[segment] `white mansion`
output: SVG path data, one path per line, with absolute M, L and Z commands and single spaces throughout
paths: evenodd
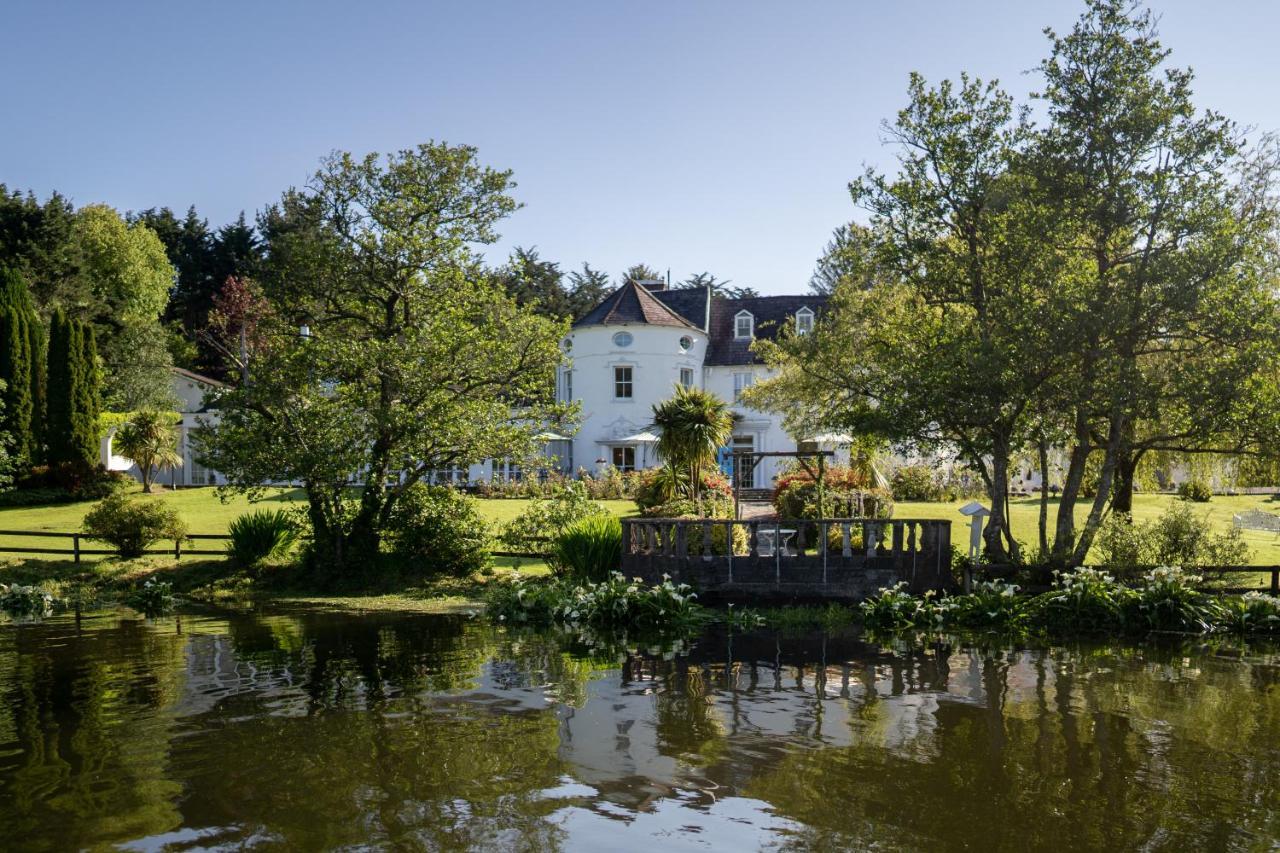
M 803 334 L 811 330 L 817 312 L 825 308 L 825 296 L 771 296 L 734 299 L 713 293 L 710 288 L 666 289 L 663 282 L 628 282 L 574 324 L 563 344 L 571 363 L 562 369 L 558 385 L 561 399 L 578 401 L 581 406 L 579 429 L 570 441 L 551 442 L 551 451 L 560 457 L 562 469 L 594 471 L 608 464 L 625 471 L 656 465 L 650 427 L 653 405 L 670 397 L 676 384 L 706 389 L 731 402 L 737 419 L 731 449 L 761 452 L 797 450 L 797 442 L 784 431 L 779 416 L 747 408 L 739 403 L 742 391 L 768 372 L 750 347 L 755 338 L 773 338 L 785 326 Z M 743 483 L 743 487 L 768 488 L 780 462 L 766 457 Z
M 783 430 L 779 416 L 750 409 L 738 403 L 742 391 L 768 372 L 750 348 L 754 339 L 775 337 L 784 326 L 802 334 L 809 331 L 827 299 L 821 296 L 774 296 L 733 299 L 712 292 L 709 288 L 667 289 L 662 282 L 626 283 L 575 323 L 562 344 L 568 359 L 556 379 L 559 399 L 581 404 L 579 427 L 573 436 L 545 433 L 547 467 L 569 473 L 583 470 L 596 474 L 609 466 L 628 471 L 657 465 L 651 421 L 653 405 L 670 397 L 677 384 L 707 389 L 732 403 L 737 422 L 730 447 L 739 451 L 796 451 L 796 441 Z M 214 485 L 226 482 L 221 475 L 200 465 L 191 438 L 205 424 L 217 421 L 217 410 L 209 408 L 205 396 L 224 385 L 215 379 L 174 368 L 174 392 L 180 404 L 179 446 L 184 462 L 180 469 L 161 472 L 158 483 L 175 486 Z M 434 480 L 462 484 L 523 477 L 524 473 L 516 463 L 493 459 L 476 465 L 437 472 Z M 780 461 L 766 458 L 741 482 L 744 489 L 769 487 Z M 102 441 L 102 461 L 108 468 L 138 474 L 131 461 L 112 453 L 113 429 Z

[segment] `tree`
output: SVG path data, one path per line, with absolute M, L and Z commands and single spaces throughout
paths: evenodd
M 517 246 L 512 252 L 506 265 L 494 273 L 494 278 L 502 284 L 507 292 L 518 304 L 550 318 L 559 319 L 573 319 L 573 310 L 570 303 L 570 295 L 563 285 L 564 275 L 556 262 L 541 259 L 536 247 L 525 248 Z
M 850 222 L 835 229 L 820 258 L 810 279 L 810 290 L 817 294 L 830 295 L 841 281 L 847 281 L 868 288 L 892 274 L 880 267 L 877 261 L 873 237 L 870 229 L 855 222 Z
M 97 421 L 100 405 L 96 375 L 96 347 L 92 330 L 79 321 L 71 320 L 60 310 L 53 313 L 49 341 L 48 456 L 50 463 L 91 466 L 97 463 L 99 455 Z
M 583 316 L 593 307 L 605 299 L 613 291 L 608 274 L 600 270 L 593 269 L 588 263 L 584 262 L 580 271 L 570 271 L 568 275 L 572 312 L 571 319 L 576 320 Z
M 910 103 L 886 131 L 899 145 L 899 172 L 891 178 L 872 172 L 850 185 L 854 200 L 869 210 L 871 224 L 859 253 L 884 281 L 869 290 L 862 275 L 838 278 L 828 313 L 810 335 L 792 335 L 756 345 L 780 374 L 753 389 L 753 404 L 784 411 L 793 435 L 831 430 L 870 434 L 930 451 L 954 449 L 985 481 L 993 507 L 985 539 L 988 558 L 999 561 L 1019 553 L 1008 524 L 1008 474 L 1011 455 L 1026 441 L 1031 407 L 1056 372 L 1056 351 L 1062 340 L 1050 308 L 1056 298 L 1057 260 L 1049 249 L 1053 236 L 1026 203 L 1018 165 L 1024 130 L 1013 121 L 1012 100 L 994 85 L 964 77 L 929 89 L 917 74 L 910 80 Z
M 1062 247 L 1076 259 L 1080 337 L 1066 381 L 1063 424 L 1071 440 L 1053 548 L 1057 562 L 1082 563 L 1113 496 L 1123 511 L 1131 505 L 1133 474 L 1144 453 L 1161 450 L 1189 453 L 1239 451 L 1274 443 L 1277 423 L 1275 395 L 1277 325 L 1274 262 L 1275 208 L 1265 201 L 1277 175 L 1273 160 L 1251 174 L 1240 136 L 1230 121 L 1212 112 L 1197 114 L 1191 95 L 1192 72 L 1164 66 L 1170 52 L 1159 43 L 1152 15 L 1123 0 L 1092 0 L 1070 33 L 1062 37 L 1050 30 L 1051 54 L 1040 66 L 1049 125 L 1037 137 L 1033 160 L 1045 206 L 1056 210 L 1073 236 Z M 1099 485 L 1082 530 L 1076 535 L 1074 511 L 1090 456 L 1101 454 Z
M 620 283 L 648 281 L 665 281 L 664 275 L 648 265 L 641 263 L 630 265 L 620 276 Z
M 727 444 L 732 433 L 734 418 L 728 404 L 710 391 L 676 385 L 674 397 L 653 406 L 653 423 L 660 431 L 656 451 L 674 470 L 687 472 L 691 495 L 695 501 L 700 501 L 703 471 L 714 466 L 718 450 Z
M 472 147 L 430 143 L 386 156 L 337 154 L 327 158 L 304 190 L 290 191 L 260 219 L 269 247 L 261 284 L 277 315 L 263 333 L 267 346 L 249 360 L 250 381 L 220 396 L 220 421 L 205 432 L 199 449 L 207 464 L 225 473 L 235 490 L 253 493 L 269 481 L 300 482 L 307 493 L 315 559 L 334 568 L 375 570 L 381 542 L 402 494 L 436 469 L 494 458 L 532 456 L 540 446 L 536 436 L 565 411 L 554 403 L 554 376 L 565 326 L 519 308 L 498 284 L 484 276 L 472 247 L 495 241 L 494 225 L 515 209 L 510 173 L 481 166 Z
M 10 442 L 9 452 L 15 459 L 31 462 L 35 450 L 32 429 L 31 365 L 30 338 L 27 319 L 12 306 L 5 306 L 0 312 L 0 382 L 4 382 L 2 395 L 4 416 L 0 428 L 8 435 Z
M 177 432 L 174 427 L 174 415 L 150 410 L 142 410 L 134 413 L 128 422 L 121 426 L 114 437 L 113 448 L 118 454 L 133 461 L 138 467 L 141 474 L 144 493 L 151 493 L 155 474 L 160 470 L 180 467 L 184 461 L 177 447 Z

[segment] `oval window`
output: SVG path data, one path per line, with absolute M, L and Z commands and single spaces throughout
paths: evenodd
M 571 351 L 572 347 L 572 340 L 569 338 L 567 338 L 562 341 L 562 347 L 565 352 Z
M 618 347 L 627 347 L 631 345 L 633 341 L 633 338 L 631 334 L 627 332 L 618 332 L 613 337 L 613 343 Z
M 680 337 L 679 344 L 681 349 L 687 351 L 693 347 L 694 342 L 691 336 L 686 336 Z

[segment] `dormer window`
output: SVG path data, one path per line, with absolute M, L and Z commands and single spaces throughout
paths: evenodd
M 795 320 L 796 335 L 804 335 L 809 333 L 813 330 L 814 316 L 814 312 L 807 307 L 803 307 L 796 313 Z
M 735 339 L 749 339 L 754 337 L 754 317 L 749 311 L 743 310 L 735 315 Z

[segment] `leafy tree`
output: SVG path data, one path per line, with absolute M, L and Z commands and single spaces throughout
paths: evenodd
M 133 461 L 138 467 L 141 474 L 144 493 L 151 493 L 155 475 L 161 470 L 179 467 L 184 462 L 177 446 L 178 435 L 175 426 L 175 416 L 170 413 L 163 413 L 152 410 L 134 412 L 129 421 L 122 425 L 114 437 L 113 448 L 118 454 Z
M 573 318 L 570 294 L 563 285 L 564 275 L 558 263 L 542 259 L 535 247 L 515 247 L 506 266 L 494 272 L 494 278 L 502 284 L 508 293 L 518 304 L 545 316 L 557 319 Z
M 70 250 L 75 224 L 75 210 L 66 198 L 55 192 L 42 204 L 33 194 L 10 191 L 0 183 L 0 265 L 6 266 L 23 276 L 37 305 L 43 314 L 57 305 L 73 304 L 81 298 L 79 291 L 82 281 L 78 276 L 76 253 Z
M 909 104 L 888 131 L 899 146 L 899 171 L 892 179 L 872 172 L 850 185 L 854 198 L 871 213 L 866 249 L 873 268 L 888 272 L 880 285 L 868 290 L 861 275 L 838 279 L 829 312 L 812 334 L 756 344 L 780 374 L 752 391 L 757 405 L 783 411 L 794 435 L 833 430 L 869 434 L 932 451 L 955 448 L 968 465 L 981 473 L 993 507 L 985 545 L 994 561 L 1019 552 L 1008 526 L 1008 474 L 1011 456 L 1026 439 L 1030 408 L 1054 373 L 1061 334 L 1046 314 L 1055 297 L 1055 258 L 1047 249 L 1051 235 L 1024 202 L 1023 178 L 1016 169 L 1024 131 L 1013 121 L 1012 100 L 995 86 L 966 78 L 929 89 L 918 75 L 911 76 Z
M 227 279 L 221 291 L 215 298 L 208 316 L 208 324 L 201 334 L 201 340 L 207 348 L 219 353 L 223 363 L 237 372 L 243 382 L 249 381 L 248 368 L 251 361 L 266 351 L 269 343 L 266 337 L 273 315 L 272 307 L 263 294 L 260 286 L 252 280 L 233 276 Z
M 653 423 L 660 431 L 656 451 L 674 471 L 684 471 L 688 473 L 691 496 L 696 501 L 701 501 L 702 474 L 704 470 L 714 467 L 718 450 L 727 444 L 732 433 L 734 417 L 727 402 L 708 391 L 676 385 L 674 397 L 653 406 Z
M 537 434 L 563 412 L 554 402 L 553 379 L 565 326 L 523 310 L 481 271 L 472 247 L 495 241 L 494 225 L 515 209 L 510 173 L 481 166 L 472 147 L 430 143 L 386 156 L 337 154 L 327 158 L 304 190 L 290 191 L 260 219 L 270 249 L 262 273 L 263 290 L 278 314 L 263 335 L 269 345 L 249 361 L 250 380 L 220 397 L 221 421 L 205 432 L 201 450 L 207 463 L 226 474 L 234 489 L 253 493 L 268 481 L 299 482 L 305 487 L 313 533 L 312 558 L 334 567 L 373 569 L 400 498 L 433 470 L 493 458 L 531 456 L 539 446 Z
M 1276 172 L 1273 161 L 1250 173 L 1238 132 L 1228 120 L 1212 112 L 1198 114 L 1191 99 L 1192 72 L 1165 66 L 1169 53 L 1158 41 L 1153 16 L 1124 0 L 1093 0 L 1068 35 L 1048 31 L 1052 51 L 1040 67 L 1049 126 L 1037 137 L 1034 164 L 1047 206 L 1059 214 L 1073 237 L 1062 245 L 1076 260 L 1079 319 L 1062 409 L 1071 444 L 1052 551 L 1059 562 L 1082 562 L 1113 494 L 1121 511 L 1130 507 L 1134 472 L 1144 453 L 1166 449 L 1185 453 L 1244 450 L 1274 442 L 1277 406 L 1275 384 L 1277 323 L 1273 261 L 1276 212 L 1267 200 Z M 1101 455 L 1099 486 L 1082 530 L 1076 535 L 1074 510 L 1091 454 Z

